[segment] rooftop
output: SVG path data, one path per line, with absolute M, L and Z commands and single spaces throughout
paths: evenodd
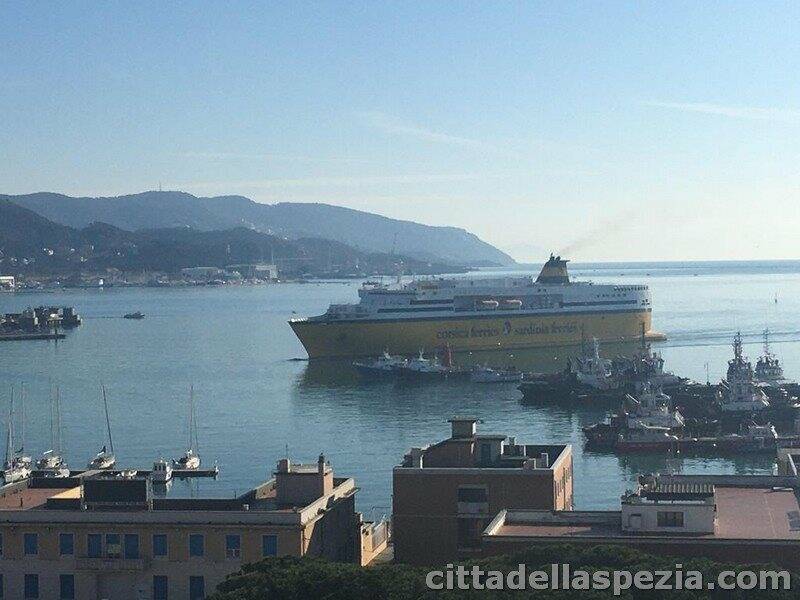
M 410 468 L 418 469 L 467 468 L 496 469 L 550 469 L 563 456 L 569 453 L 570 446 L 566 444 L 517 444 L 515 438 L 504 434 L 478 434 L 477 425 L 480 421 L 470 417 L 450 418 L 452 429 L 451 437 L 429 446 L 414 448 L 406 455 L 399 469 Z
M 333 476 L 332 467 L 320 457 L 321 461 L 313 465 L 293 464 L 288 467 L 289 462 L 286 458 L 279 462 L 276 478 L 265 481 L 254 487 L 244 487 L 235 492 L 229 482 L 210 477 L 174 478 L 165 484 L 151 481 L 150 470 L 134 471 L 134 474 L 118 471 L 75 471 L 67 478 L 32 477 L 24 481 L 0 487 L 0 511 L 65 510 L 94 509 L 156 512 L 173 511 L 188 512 L 216 511 L 268 511 L 276 513 L 294 514 L 333 496 L 338 499 L 351 496 L 357 490 L 352 479 Z
M 691 538 L 710 539 L 767 540 L 800 540 L 800 506 L 795 490 L 786 488 L 770 488 L 714 486 L 716 504 L 716 525 L 714 533 L 690 532 Z M 683 538 L 688 534 L 679 530 L 667 532 L 627 532 L 622 529 L 621 511 L 504 511 L 484 530 L 484 538 L 488 540 L 500 538 L 612 538 L 619 539 L 649 536 L 665 538 Z

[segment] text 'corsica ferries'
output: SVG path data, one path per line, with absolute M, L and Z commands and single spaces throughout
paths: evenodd
M 535 280 L 530 276 L 483 278 L 443 278 L 419 280 L 393 286 L 368 281 L 359 290 L 360 303 L 356 304 L 333 304 L 324 315 L 289 321 L 290 325 L 312 358 L 377 355 L 388 349 L 392 354 L 411 354 L 447 345 L 454 351 L 492 350 L 578 344 L 584 337 L 615 342 L 640 339 L 643 329 L 650 340 L 664 339 L 662 335 L 651 332 L 651 296 L 646 285 L 596 285 L 589 282 L 570 282 L 566 260 L 552 254 Z

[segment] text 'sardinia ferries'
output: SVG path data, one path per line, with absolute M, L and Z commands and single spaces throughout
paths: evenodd
M 445 345 L 456 351 L 524 348 L 576 344 L 586 337 L 615 342 L 640 339 L 643 328 L 649 339 L 663 339 L 662 335 L 651 332 L 651 297 L 646 285 L 596 285 L 589 282 L 571 282 L 567 269 L 567 260 L 551 255 L 535 280 L 530 276 L 491 278 L 445 278 L 418 280 L 394 286 L 371 282 L 365 283 L 359 291 L 360 302 L 356 304 L 333 304 L 324 315 L 291 320 L 290 324 L 311 358 L 379 355 L 387 349 L 393 354 L 417 354 L 422 348 L 429 351 Z

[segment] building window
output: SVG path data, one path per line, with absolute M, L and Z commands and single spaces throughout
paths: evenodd
M 23 598 L 26 600 L 37 600 L 39 597 L 39 580 L 37 574 L 24 574 L 24 590 Z
M 109 558 L 119 558 L 121 555 L 121 542 L 119 534 L 106 534 L 105 538 L 106 550 L 106 556 Z
M 0 534 L 0 556 L 2 556 L 3 552 L 3 537 L 1 533 Z M 0 594 L 2 593 L 0 590 Z M 0 597 L 2 597 L 1 595 Z
M 87 556 L 90 558 L 100 558 L 102 554 L 102 539 L 100 534 L 87 534 Z
M 74 555 L 74 537 L 72 533 L 60 533 L 59 536 L 59 551 L 62 556 L 70 555 Z
M 262 535 L 262 556 L 265 557 L 273 556 L 277 556 L 277 535 Z
M 166 557 L 168 553 L 167 536 L 166 534 L 153 534 L 153 557 Z
M 240 535 L 236 534 L 230 534 L 226 536 L 226 558 L 240 558 L 241 540 Z
M 4 574 L 0 573 L 0 599 L 4 598 L 4 580 L 3 575 Z
M 473 503 L 487 503 L 487 493 L 485 488 L 469 487 L 460 487 L 458 490 L 458 502 Z
M 75 586 L 74 575 L 70 574 L 62 574 L 59 576 L 60 592 L 60 600 L 75 600 Z
M 204 556 L 204 536 L 201 534 L 189 534 L 189 557 L 200 557 Z
M 684 527 L 684 513 L 677 511 L 659 511 L 657 514 L 657 523 L 658 527 Z
M 139 559 L 139 538 L 138 534 L 124 534 L 124 557 L 127 559 Z
M 457 544 L 458 548 L 475 548 L 480 546 L 481 536 L 483 528 L 483 520 L 479 519 L 465 518 L 459 518 L 457 521 Z
M 491 446 L 484 442 L 481 446 L 481 462 L 488 462 L 491 457 Z
M 24 553 L 26 556 L 38 554 L 38 534 L 34 533 L 25 533 L 23 537 Z
M 153 600 L 168 600 L 168 580 L 167 576 L 161 575 L 153 575 Z
M 204 576 L 190 576 L 189 581 L 189 600 L 204 600 L 205 596 Z

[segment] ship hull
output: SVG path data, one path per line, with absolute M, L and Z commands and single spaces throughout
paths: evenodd
M 503 350 L 580 344 L 582 339 L 595 337 L 602 342 L 622 342 L 640 339 L 643 326 L 649 340 L 656 341 L 666 339 L 663 335 L 651 331 L 651 310 L 632 310 L 585 313 L 566 313 L 547 315 L 498 315 L 391 320 L 328 321 L 314 320 L 292 320 L 290 325 L 311 358 L 340 358 L 378 355 L 387 350 L 393 354 L 412 355 L 422 350 L 429 351 L 447 345 L 455 352 L 470 351 Z

